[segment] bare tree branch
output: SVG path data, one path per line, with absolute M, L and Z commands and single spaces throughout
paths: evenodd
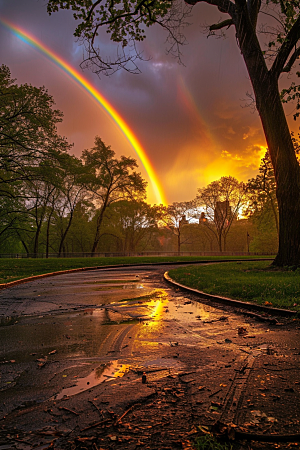
M 223 28 L 227 27 L 227 29 L 232 25 L 234 24 L 232 19 L 228 19 L 219 23 L 211 25 L 209 28 L 209 31 L 214 31 L 219 30 Z

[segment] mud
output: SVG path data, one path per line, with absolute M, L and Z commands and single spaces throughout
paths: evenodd
M 148 268 L 140 270 L 109 270 L 78 273 L 42 279 L 0 292 L 0 309 L 2 316 L 0 331 L 0 399 L 0 449 L 13 448 L 23 449 L 38 448 L 146 449 L 191 448 L 193 440 L 201 433 L 199 426 L 210 427 L 218 423 L 235 424 L 238 430 L 255 433 L 291 434 L 299 432 L 300 408 L 300 390 L 299 363 L 300 354 L 298 322 L 282 319 L 273 326 L 226 307 L 198 302 L 196 297 L 172 289 L 162 281 L 163 268 Z M 237 440 L 232 442 L 235 449 L 262 448 L 297 448 L 288 443 L 258 444 Z

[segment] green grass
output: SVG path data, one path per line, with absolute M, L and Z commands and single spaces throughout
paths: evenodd
M 234 299 L 256 303 L 264 306 L 268 302 L 274 307 L 291 309 L 300 311 L 300 268 L 294 271 L 288 270 L 275 270 L 268 267 L 270 263 L 266 261 L 259 262 L 237 262 L 198 266 L 192 266 L 170 270 L 169 275 L 176 281 L 180 283 L 207 293 L 219 295 Z
M 98 258 L 61 258 L 37 259 L 39 258 L 10 259 L 6 258 L 0 259 L 0 284 L 9 282 L 25 278 L 36 275 L 59 271 L 87 267 L 92 267 L 112 265 L 130 264 L 134 264 L 168 262 L 182 262 L 206 260 L 213 260 L 220 259 L 220 257 L 116 257 Z M 237 257 L 224 257 L 227 259 L 233 259 Z M 244 259 L 248 257 L 240 257 Z
M 194 446 L 195 450 L 232 450 L 232 445 L 230 444 L 222 443 L 218 442 L 216 438 L 209 434 L 203 436 L 201 436 L 196 439 Z

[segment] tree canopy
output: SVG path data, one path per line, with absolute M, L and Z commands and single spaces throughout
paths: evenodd
M 137 166 L 136 160 L 132 158 L 123 156 L 119 159 L 115 157 L 115 153 L 110 146 L 106 146 L 100 137 L 95 137 L 95 146 L 90 150 L 84 150 L 82 156 L 88 175 L 85 182 L 87 188 L 91 193 L 92 198 L 95 202 L 99 209 L 96 225 L 94 241 L 91 252 L 95 253 L 100 237 L 100 230 L 107 207 L 114 202 L 126 199 L 144 198 L 146 193 L 146 183 L 138 172 L 134 170 Z
M 63 114 L 58 110 L 53 108 L 54 104 L 54 100 L 44 87 L 38 88 L 27 84 L 19 85 L 11 78 L 10 69 L 3 64 L 0 68 L 0 169 L 11 174 L 11 181 L 28 178 L 29 174 L 27 168 L 35 166 L 36 168 L 45 157 L 50 158 L 56 158 L 57 154 L 68 151 L 71 148 L 66 139 L 60 136 L 57 131 L 57 124 L 62 121 Z
M 226 238 L 234 220 L 236 220 L 241 209 L 245 205 L 246 199 L 246 192 L 244 184 L 233 177 L 229 176 L 230 177 L 223 177 L 219 180 L 214 181 L 204 188 L 199 189 L 196 199 L 197 205 L 205 208 L 205 215 L 200 216 L 200 223 L 204 225 L 216 236 L 220 251 L 226 250 Z

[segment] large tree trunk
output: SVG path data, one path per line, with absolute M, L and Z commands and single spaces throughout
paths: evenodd
M 108 189 L 100 211 L 99 215 L 97 219 L 96 226 L 96 230 L 93 244 L 91 252 L 93 254 L 96 252 L 99 241 L 101 236 L 100 231 L 101 226 L 103 221 L 105 212 L 106 212 L 106 207 L 107 209 L 109 203 L 110 189 Z
M 50 224 L 52 215 L 54 211 L 53 207 L 48 217 L 47 223 L 46 238 L 46 258 L 50 257 L 49 256 L 49 248 L 50 230 Z
M 280 266 L 291 266 L 300 264 L 300 171 L 284 113 L 277 89 L 272 89 L 272 84 L 269 88 L 269 99 L 272 94 L 275 107 L 264 105 L 260 107 L 260 113 L 268 144 L 270 155 L 274 169 L 277 188 L 276 193 L 278 203 L 279 215 L 279 246 L 278 253 L 273 264 Z M 277 93 L 277 100 L 275 97 Z
M 219 251 L 222 252 L 223 252 L 222 245 L 222 236 L 221 232 L 218 231 L 218 243 Z
M 26 252 L 27 256 L 29 255 L 29 250 L 27 245 L 23 238 L 22 238 L 18 232 L 17 230 L 17 234 Z
M 276 180 L 276 194 L 278 203 L 279 215 L 279 244 L 278 253 L 273 264 L 279 266 L 291 266 L 300 265 L 300 172 L 289 130 L 278 91 L 277 82 L 273 80 L 267 79 L 260 87 L 255 90 L 258 110 L 261 118 L 267 142 Z
M 42 223 L 42 219 L 38 224 L 37 222 L 37 227 L 35 235 L 34 244 L 34 250 L 33 248 L 34 257 L 36 257 L 38 256 L 39 242 L 39 238 L 41 230 Z
M 62 252 L 66 253 L 65 252 L 64 248 L 65 246 L 65 240 L 69 230 L 70 229 L 73 217 L 74 211 L 72 210 L 70 214 L 70 216 L 66 229 L 62 234 L 62 235 L 59 247 L 58 256 L 59 257 L 60 257 Z
M 279 249 L 273 264 L 277 266 L 294 266 L 300 264 L 300 171 L 279 93 L 277 78 L 267 68 L 255 34 L 251 32 L 250 28 L 236 29 L 241 49 L 255 94 L 256 104 L 262 123 L 274 171 L 276 182 L 276 193 L 279 211 Z
M 100 231 L 101 226 L 103 221 L 104 215 L 104 214 L 106 207 L 103 206 L 97 219 L 96 226 L 96 230 L 92 248 L 91 251 L 92 254 L 95 254 L 101 236 Z

